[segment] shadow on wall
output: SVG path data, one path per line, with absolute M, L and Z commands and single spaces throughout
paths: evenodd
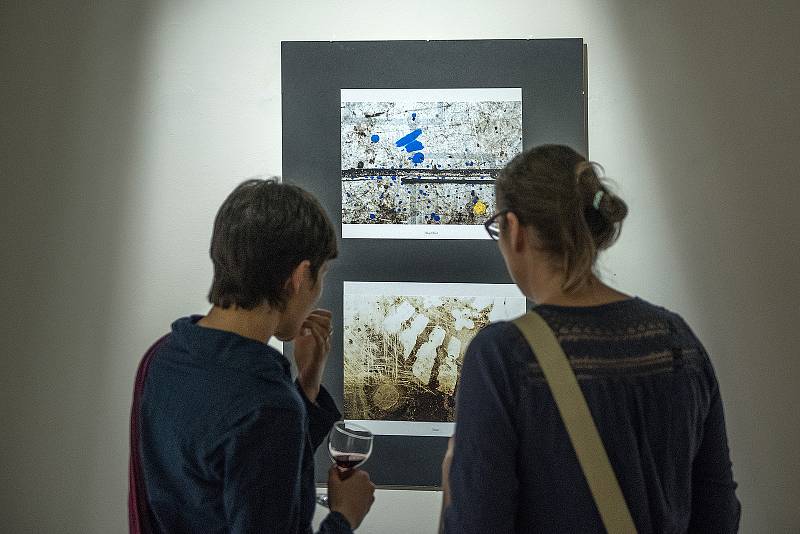
M 0 493 L 4 529 L 10 532 L 88 532 L 99 511 L 88 495 L 97 475 L 93 459 L 106 438 L 97 418 L 102 403 L 100 373 L 109 343 L 105 317 L 111 305 L 115 281 L 114 261 L 124 243 L 119 242 L 121 214 L 127 192 L 136 185 L 130 159 L 136 151 L 137 89 L 142 57 L 141 33 L 146 21 L 147 8 L 144 3 L 108 2 L 95 3 L 11 2 L 2 6 L 2 114 L 2 181 L 11 191 L 3 194 L 3 336 L 2 379 L 0 411 L 4 489 Z
M 730 445 L 743 508 L 742 531 L 783 531 L 800 526 L 800 490 L 796 446 L 800 441 L 800 419 L 786 415 L 785 407 L 799 403 L 796 384 L 800 377 L 795 330 L 799 319 L 797 301 L 800 284 L 799 234 L 796 202 L 800 197 L 795 160 L 800 117 L 796 97 L 800 92 L 795 21 L 800 19 L 800 5 L 786 2 L 777 10 L 755 2 L 733 8 L 726 2 L 680 2 L 635 5 L 617 1 L 616 23 L 620 29 L 620 50 L 628 50 L 632 76 L 632 104 L 637 105 L 646 138 L 618 146 L 652 146 L 649 165 L 662 197 L 656 201 L 669 215 L 667 231 L 673 234 L 676 258 L 692 300 L 682 312 L 707 347 L 715 364 L 726 409 Z

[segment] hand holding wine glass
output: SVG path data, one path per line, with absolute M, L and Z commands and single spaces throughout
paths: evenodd
M 328 484 L 329 510 L 342 514 L 353 529 L 358 528 L 375 500 L 374 496 L 375 486 L 371 481 L 367 472 L 360 469 L 349 470 L 347 476 L 343 477 L 338 467 L 334 464 L 329 471 Z
M 333 511 L 341 513 L 354 529 L 358 527 L 373 503 L 375 486 L 370 480 L 367 472 L 355 469 L 368 459 L 371 453 L 373 437 L 370 431 L 356 424 L 340 421 L 335 424 L 329 436 L 328 447 L 329 453 L 335 464 L 329 471 L 328 489 L 329 495 L 317 497 L 317 502 L 329 507 Z

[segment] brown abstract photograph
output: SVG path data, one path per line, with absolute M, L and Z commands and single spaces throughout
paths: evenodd
M 441 284 L 346 282 L 344 296 L 344 413 L 347 420 L 441 423 L 452 423 L 455 419 L 455 393 L 466 348 L 474 336 L 490 322 L 512 318 L 525 313 L 525 299 L 512 284 Z M 409 432 L 409 425 L 400 425 L 395 430 L 405 429 Z

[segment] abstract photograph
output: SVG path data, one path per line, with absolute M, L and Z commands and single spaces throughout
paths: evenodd
M 455 394 L 466 348 L 474 336 L 490 322 L 514 318 L 526 312 L 526 299 L 513 284 L 434 284 L 412 283 L 344 282 L 344 415 L 346 420 L 357 421 L 377 434 L 410 435 L 451 435 L 454 420 Z
M 499 170 L 522 149 L 522 96 L 520 88 L 486 88 L 482 89 L 342 89 L 341 94 L 341 161 L 343 238 L 481 239 L 488 238 L 480 227 L 495 210 L 494 183 Z

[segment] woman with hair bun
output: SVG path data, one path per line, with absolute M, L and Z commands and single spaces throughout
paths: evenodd
M 612 288 L 600 280 L 593 270 L 598 253 L 615 243 L 627 211 L 626 203 L 609 189 L 599 175 L 599 167 L 565 145 L 543 145 L 519 154 L 502 170 L 496 184 L 498 210 L 485 225 L 504 258 L 509 274 L 556 336 L 574 372 L 638 532 L 736 532 L 741 509 L 735 491 L 719 388 L 708 354 L 680 315 Z M 482 329 L 467 349 L 458 386 L 456 430 L 442 467 L 445 496 L 444 529 L 447 533 L 605 532 L 601 517 L 543 372 L 527 340 L 513 322 L 499 322 Z

